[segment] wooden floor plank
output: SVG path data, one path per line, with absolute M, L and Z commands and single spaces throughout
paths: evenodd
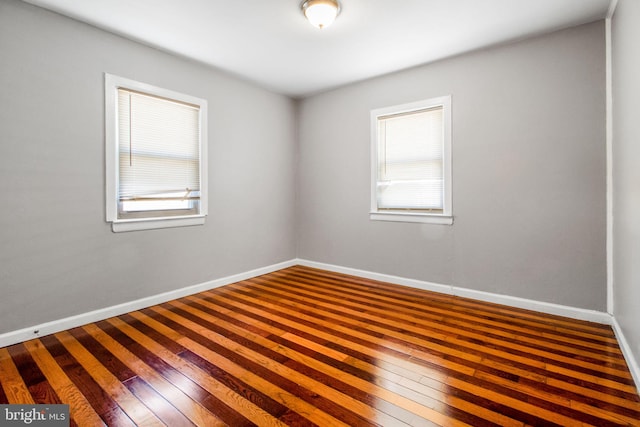
M 371 313 L 371 316 L 378 318 L 379 314 L 376 308 L 392 313 L 399 308 L 397 304 L 385 305 L 373 303 L 374 299 L 363 296 L 347 298 L 343 297 L 344 289 L 331 292 L 324 288 L 320 289 L 309 284 L 303 284 L 290 280 L 269 280 L 269 288 L 273 290 L 278 289 L 284 293 L 289 293 L 303 298 L 312 298 L 320 307 L 333 307 L 337 299 L 341 301 L 340 307 L 349 308 L 364 315 Z M 619 353 L 617 347 L 612 348 L 609 342 L 591 342 L 586 339 L 578 342 L 576 353 L 590 355 L 594 352 L 609 354 L 613 351 Z M 559 338 L 548 332 L 541 332 L 537 340 L 532 343 L 537 346 L 544 345 L 544 338 Z M 437 309 L 443 318 L 434 321 L 441 323 L 447 319 L 453 318 L 451 310 Z M 572 339 L 570 335 L 564 335 L 561 342 L 564 348 L 567 348 L 567 342 L 576 343 L 576 339 Z M 459 318 L 468 321 L 473 318 L 466 311 L 464 315 Z M 579 350 L 581 344 L 590 346 L 590 348 Z M 261 278 L 254 278 L 252 282 L 260 283 Z M 516 329 L 512 332 L 522 333 L 522 329 Z M 551 340 L 547 339 L 548 345 L 552 345 Z M 448 317 L 443 317 L 448 312 Z M 489 325 L 495 327 L 495 323 Z M 528 332 L 532 331 L 529 326 Z M 414 312 L 410 313 L 415 316 Z
M 87 325 L 83 329 L 87 332 L 112 354 L 136 373 L 136 377 L 129 380 L 124 384 L 135 384 L 138 390 L 142 392 L 147 388 L 140 382 L 133 382 L 137 378 L 155 389 L 159 395 L 166 399 L 176 408 L 188 417 L 192 423 L 198 426 L 206 426 L 223 425 L 219 419 L 213 414 L 184 394 L 181 390 L 165 379 L 163 375 L 148 365 L 95 325 Z M 162 405 L 168 407 L 167 413 L 174 419 L 178 417 L 169 405 Z M 166 423 L 166 419 L 159 417 Z M 146 395 L 151 394 L 145 391 Z M 127 385 L 127 388 L 132 389 Z
M 522 426 L 522 423 L 512 420 L 473 404 L 461 401 L 441 393 L 418 396 L 397 382 L 393 387 L 394 393 L 389 392 L 383 387 L 378 386 L 382 381 L 376 377 L 380 370 L 372 367 L 367 371 L 356 372 L 348 367 L 344 362 L 349 356 L 298 336 L 269 324 L 251 319 L 204 299 L 192 297 L 187 298 L 190 304 L 205 310 L 209 308 L 206 313 L 216 316 L 215 322 L 240 334 L 249 323 L 242 323 L 242 326 L 236 326 L 226 321 L 222 316 L 226 313 L 237 320 L 244 320 L 262 328 L 270 340 L 259 335 L 252 338 L 264 346 L 272 348 L 303 365 L 310 366 L 356 386 L 371 396 L 375 396 L 397 405 L 409 411 L 416 413 L 420 412 L 414 407 L 410 408 L 406 407 L 410 400 L 432 406 L 438 405 L 449 407 L 448 413 L 458 410 L 471 414 L 483 413 L 485 419 L 503 425 Z M 468 416 L 470 422 L 476 425 L 482 424 L 482 420 Z M 398 417 L 397 413 L 388 414 Z
M 9 404 L 9 401 L 7 396 L 3 388 L 0 383 L 0 404 Z M 0 377 L 2 377 L 2 369 L 0 366 Z
M 100 386 L 113 398 L 134 422 L 138 425 L 160 426 L 164 425 L 156 415 L 152 412 L 134 396 L 122 382 L 116 377 L 97 359 L 85 348 L 67 331 L 63 331 L 54 335 L 62 343 L 73 357 L 80 363 Z
M 188 363 L 183 356 L 186 349 L 178 355 L 165 348 L 158 343 L 129 324 L 119 319 L 111 319 L 109 322 L 167 364 L 176 368 L 185 375 L 185 379 L 173 374 L 169 377 L 172 382 L 178 386 L 184 387 L 185 380 L 192 381 L 203 386 L 210 391 L 209 396 L 215 396 L 231 410 L 235 411 L 235 417 L 223 416 L 222 419 L 226 419 L 231 423 L 238 425 L 251 421 L 259 425 L 281 426 L 278 421 L 273 419 L 259 406 L 254 404 L 249 396 L 239 396 L 236 390 L 221 382 L 216 378 L 212 378 L 208 373 L 198 369 L 196 365 Z M 167 375 L 165 368 L 162 375 Z M 284 413 L 284 407 L 280 410 Z
M 294 347 L 297 343 L 305 345 L 301 349 L 308 348 L 318 351 L 312 356 L 317 359 L 327 360 L 325 356 L 333 358 L 335 366 L 339 366 L 343 371 L 350 372 L 342 365 L 338 365 L 338 361 L 348 362 L 366 374 L 358 375 L 375 384 L 388 384 L 395 381 L 394 387 L 397 393 L 406 397 L 407 392 L 398 391 L 404 384 L 410 385 L 404 390 L 420 388 L 424 392 L 425 387 L 418 383 L 397 375 L 366 362 L 361 362 L 342 353 L 295 334 L 291 328 L 288 332 L 273 327 L 273 323 L 269 324 L 254 320 L 254 324 L 258 324 L 272 333 L 271 338 L 290 347 Z M 475 414 L 482 413 L 488 419 L 496 422 L 501 425 L 522 425 L 522 423 L 510 419 L 492 411 L 483 411 L 482 407 L 469 402 L 441 392 L 435 389 L 429 389 L 429 393 L 423 393 L 430 398 L 438 399 L 443 402 L 468 411 Z M 253 320 L 238 312 L 213 303 L 209 300 L 194 297 L 188 299 L 193 302 L 199 302 L 208 306 L 212 309 L 212 313 L 227 313 L 235 317 L 248 322 Z M 422 399 L 414 396 L 418 402 Z M 566 399 L 568 405 L 570 400 Z
M 388 300 L 412 305 L 416 310 L 424 310 L 430 307 L 444 307 L 455 313 L 473 314 L 479 318 L 495 318 L 504 322 L 503 326 L 514 325 L 526 325 L 530 331 L 565 331 L 565 333 L 592 334 L 591 337 L 601 338 L 615 344 L 615 335 L 609 326 L 578 320 L 540 313 L 529 310 L 516 308 L 449 295 L 426 292 L 419 289 L 398 286 L 347 275 L 328 272 L 308 267 L 298 266 L 293 268 L 272 273 L 279 277 L 289 277 L 296 278 L 296 284 L 303 278 L 310 278 L 312 282 L 332 283 L 340 289 L 351 289 L 356 288 L 365 291 L 366 296 L 373 297 L 381 295 L 390 297 Z M 445 314 L 442 318 L 446 319 L 451 317 Z
M 295 370 L 343 392 L 354 396 L 364 404 L 370 404 L 373 399 L 381 399 L 386 401 L 406 410 L 408 414 L 413 413 L 433 422 L 454 425 L 455 420 L 445 418 L 441 412 L 434 411 L 431 407 L 422 405 L 415 400 L 408 399 L 399 394 L 385 389 L 318 360 L 320 356 L 310 357 L 254 333 L 247 333 L 245 329 L 236 326 L 219 318 L 215 318 L 202 311 L 180 302 L 176 301 L 171 304 L 184 309 L 207 321 L 211 321 L 233 333 L 237 333 L 266 348 L 272 349 L 281 355 L 286 356 L 289 360 L 285 365 Z M 402 419 L 398 412 L 392 413 L 382 411 L 393 417 Z M 432 406 L 438 405 L 434 400 L 427 403 Z M 451 407 L 444 412 L 454 412 L 455 408 Z M 412 417 L 404 418 L 404 422 L 410 422 Z M 475 425 L 482 421 L 474 419 Z M 380 419 L 375 414 L 374 419 Z M 473 416 L 468 414 L 469 419 Z
M 105 425 L 98 415 L 92 408 L 90 404 L 86 398 L 71 381 L 53 357 L 46 349 L 39 339 L 24 342 L 25 347 L 41 370 L 55 391 L 63 402 L 70 405 L 70 415 L 79 425 L 89 425 L 96 426 Z
M 415 289 L 296 265 L 272 273 L 27 342 L 0 349 L 0 403 L 69 403 L 73 425 L 266 426 L 510 426 L 640 426 L 640 397 L 610 326 Z
M 28 389 L 21 375 L 6 347 L 5 348 L 0 349 L 0 379 L 3 390 L 7 398 L 7 403 L 11 403 L 34 404 L 35 402 Z
M 265 369 L 275 374 L 288 379 L 332 402 L 339 402 L 340 406 L 349 408 L 353 412 L 371 421 L 387 418 L 377 408 L 368 406 L 352 397 L 338 391 L 314 379 L 304 375 L 290 368 L 285 364 L 264 355 L 254 350 L 239 344 L 211 329 L 212 325 L 204 326 L 177 314 L 164 307 L 155 307 L 155 311 L 183 326 L 194 331 L 211 342 L 232 351 L 236 354 L 259 365 Z M 397 422 L 397 420 L 388 419 L 389 422 Z
M 526 364 L 537 364 L 537 367 L 566 373 L 568 369 L 579 371 L 576 376 L 611 386 L 616 387 L 621 384 L 633 385 L 630 373 L 617 369 L 610 369 L 606 367 L 599 367 L 592 363 L 586 363 L 548 352 L 541 352 L 532 347 L 510 345 L 508 341 L 488 338 L 480 334 L 470 333 L 435 324 L 422 322 L 412 322 L 411 324 L 390 320 L 379 322 L 380 314 L 373 310 L 371 315 L 363 311 L 363 306 L 350 306 L 345 311 L 336 314 L 341 317 L 347 314 L 360 317 L 357 323 L 366 325 L 370 330 L 379 332 L 389 336 L 400 337 L 409 342 L 416 343 L 431 341 L 446 341 L 445 348 L 454 348 L 449 344 L 454 344 L 457 348 L 461 348 L 463 353 L 483 354 L 483 357 L 489 357 L 506 358 Z M 616 381 L 607 383 L 603 374 L 611 375 Z M 444 347 L 431 344 L 432 348 L 441 349 Z M 446 331 L 446 335 L 437 335 L 443 331 Z M 539 358 L 533 357 L 540 354 Z M 594 379 L 594 374 L 598 377 Z
M 256 300 L 256 306 L 265 307 L 269 305 L 265 302 L 266 298 L 260 301 Z M 431 378 L 435 377 L 436 378 L 442 374 L 436 371 L 429 374 Z M 346 346 L 353 347 L 356 345 L 352 342 L 351 343 L 347 342 Z M 508 396 L 510 393 L 510 391 L 505 389 L 504 394 Z M 340 338 L 334 337 L 328 339 L 335 341 Z M 287 305 L 290 303 L 288 302 L 282 302 L 283 305 Z M 319 333 L 319 331 L 323 327 L 319 327 L 316 333 Z M 526 401 L 527 397 L 525 396 L 522 398 Z M 525 410 L 530 407 L 524 406 Z M 295 315 L 295 311 L 290 312 Z M 471 390 L 476 390 L 472 386 Z M 267 315 L 274 315 L 272 313 Z M 239 309 L 239 306 L 235 307 Z M 469 385 L 473 385 L 473 381 L 472 383 Z M 473 371 L 470 373 L 473 374 Z M 297 315 L 300 316 L 300 314 Z M 212 291 L 215 292 L 217 291 Z
M 405 321 L 405 328 L 408 322 L 415 323 L 416 326 L 429 328 L 430 332 L 439 330 L 450 336 L 460 336 L 471 339 L 481 339 L 495 345 L 499 342 L 508 347 L 518 349 L 524 352 L 533 352 L 565 362 L 572 362 L 581 366 L 590 367 L 597 363 L 598 369 L 602 369 L 602 364 L 595 360 L 590 364 L 575 358 L 575 354 L 559 355 L 555 353 L 560 346 L 551 346 L 550 350 L 543 351 L 546 343 L 543 339 L 517 339 L 521 337 L 513 332 L 498 331 L 495 327 L 490 328 L 477 323 L 471 328 L 465 328 L 465 322 L 458 321 L 453 325 L 447 325 L 452 321 L 456 321 L 455 317 L 442 315 L 420 318 L 415 312 L 407 313 L 398 310 L 398 301 L 392 297 L 379 298 L 368 295 L 365 290 L 352 292 L 352 300 L 368 304 L 364 308 L 363 315 L 368 312 L 382 319 L 396 319 L 400 321 Z M 625 376 L 629 375 L 626 364 L 622 363 L 611 368 L 604 367 L 613 374 Z M 342 300 L 344 299 L 345 287 L 330 287 L 334 290 L 330 294 Z M 583 333 L 576 334 L 583 338 L 600 338 L 600 336 Z M 615 339 L 611 330 L 611 336 L 604 338 L 608 344 L 615 343 Z M 296 287 L 300 288 L 300 284 L 296 281 Z
M 167 426 L 175 426 L 192 427 L 196 425 L 206 425 L 208 424 L 195 424 L 177 409 L 174 404 L 166 400 L 166 398 L 155 389 L 139 377 L 134 377 L 124 382 L 127 387 L 141 402 L 157 415 L 160 420 Z M 209 425 L 215 425 L 213 422 Z M 199 418 L 196 414 L 195 418 Z
M 306 389 L 299 389 L 295 386 L 284 389 L 288 384 L 264 373 L 260 372 L 259 367 L 251 363 L 243 363 L 245 358 L 235 357 L 231 360 L 212 350 L 204 343 L 200 343 L 191 333 L 190 336 L 181 336 L 177 339 L 180 344 L 205 360 L 209 361 L 242 381 L 247 383 L 269 396 L 287 406 L 319 426 L 330 425 L 347 426 L 348 424 L 342 422 L 318 408 L 309 402 L 305 393 Z M 173 324 L 156 311 L 156 306 L 148 310 L 142 310 L 145 315 L 134 313 L 138 319 L 162 333 L 168 335 L 173 335 L 180 326 L 179 324 Z M 263 376 L 255 373 L 259 371 Z
M 525 362 L 525 369 L 537 370 L 543 379 L 547 374 L 558 373 L 608 387 L 616 388 L 626 392 L 633 393 L 635 389 L 632 379 L 628 376 L 620 380 L 612 381 L 599 371 L 594 376 L 580 372 L 573 373 L 561 366 L 555 366 L 548 362 L 542 363 L 534 358 L 520 358 L 511 354 L 502 355 L 508 359 L 505 364 L 504 358 L 492 357 L 485 353 L 482 357 L 483 362 L 492 366 L 509 370 L 509 363 L 516 362 Z M 295 300 L 300 301 L 304 304 L 312 304 L 326 316 L 334 319 L 339 318 L 343 323 L 350 320 L 354 314 L 359 312 L 348 307 L 337 310 L 330 309 L 336 302 L 317 302 L 315 298 L 296 292 Z M 457 357 L 468 361 L 477 362 L 477 356 L 471 350 L 459 351 L 451 346 L 443 346 L 433 342 L 438 340 L 431 337 L 422 341 L 425 345 L 424 349 L 429 353 L 445 352 L 449 359 Z M 348 328 L 361 331 L 353 333 L 358 336 L 366 335 L 370 332 L 376 332 L 375 328 L 364 321 L 354 321 L 348 323 Z M 406 337 L 402 342 L 394 339 L 399 335 L 392 331 L 383 338 L 395 344 L 405 344 L 409 341 L 415 341 L 412 337 L 402 333 Z M 271 286 L 268 290 L 262 285 L 255 285 L 263 292 L 268 292 L 283 296 L 284 290 L 274 290 Z M 412 350 L 408 348 L 400 349 L 414 355 L 419 352 L 423 357 L 430 357 L 419 350 Z M 493 347 L 486 346 L 487 351 L 494 352 Z M 522 372 L 515 372 L 521 375 L 527 375 Z M 261 280 L 257 278 L 252 280 L 252 282 Z
M 108 426 L 116 425 L 121 426 L 134 426 L 133 422 L 126 414 L 113 398 L 104 390 L 100 386 L 82 366 L 75 359 L 58 340 L 54 335 L 51 335 L 39 338 L 60 367 L 87 400 L 92 408 Z
M 57 394 L 47 379 L 30 354 L 22 343 L 8 348 L 9 353 L 26 386 L 35 404 L 50 403 L 57 404 L 62 403 Z

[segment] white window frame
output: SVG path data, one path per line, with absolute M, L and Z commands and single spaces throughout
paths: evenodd
M 452 201 L 452 178 L 451 155 L 451 96 L 447 95 L 420 101 L 372 110 L 371 115 L 371 201 L 370 220 L 406 222 L 440 224 L 449 225 L 453 224 Z M 401 210 L 378 209 L 377 185 L 378 181 L 378 118 L 384 116 L 415 112 L 441 106 L 443 111 L 443 213 L 416 212 Z
M 106 158 L 106 221 L 112 223 L 112 232 L 119 232 L 199 225 L 204 224 L 208 211 L 208 196 L 207 185 L 208 181 L 207 156 L 207 101 L 203 99 L 129 79 L 105 73 L 105 116 Z M 118 123 L 117 104 L 118 106 L 118 88 L 127 89 L 159 97 L 199 106 L 200 144 L 200 206 L 199 213 L 194 215 L 154 217 L 131 218 L 123 219 L 118 217 L 119 162 Z

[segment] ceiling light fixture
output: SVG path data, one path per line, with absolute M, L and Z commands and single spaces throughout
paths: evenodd
M 304 14 L 311 24 L 321 29 L 327 27 L 333 23 L 340 11 L 340 6 L 337 0 L 308 0 L 303 3 L 301 7 Z

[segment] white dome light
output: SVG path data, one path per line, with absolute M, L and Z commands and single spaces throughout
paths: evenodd
M 340 10 L 340 6 L 336 0 L 307 0 L 302 5 L 302 9 L 306 17 L 312 25 L 322 29 L 332 24 Z

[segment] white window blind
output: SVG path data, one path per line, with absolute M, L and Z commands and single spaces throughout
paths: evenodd
M 189 104 L 119 88 L 118 93 L 118 144 L 119 178 L 118 195 L 120 217 L 128 212 L 192 209 L 196 206 L 200 197 L 200 140 L 199 107 Z
M 440 213 L 444 210 L 444 188 L 443 161 L 444 149 L 443 106 L 421 110 L 387 115 L 378 117 L 378 157 L 377 206 L 379 210 L 390 209 L 399 209 L 429 211 Z

